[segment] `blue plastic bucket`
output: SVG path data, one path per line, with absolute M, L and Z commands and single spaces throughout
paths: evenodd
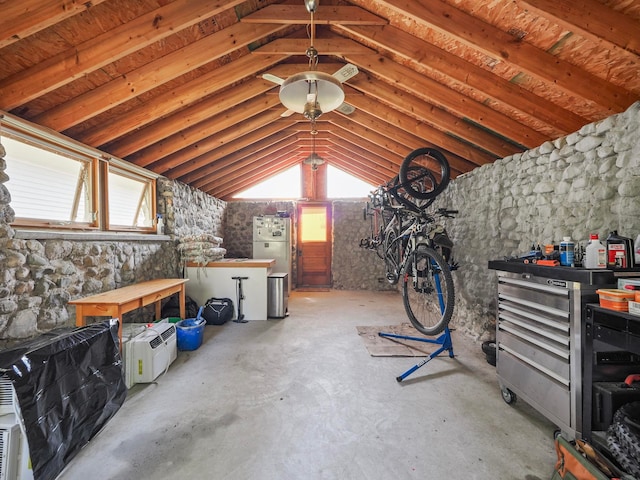
M 177 335 L 177 349 L 183 351 L 190 351 L 198 349 L 202 343 L 204 330 L 206 322 L 203 318 L 191 318 L 182 320 L 176 323 Z

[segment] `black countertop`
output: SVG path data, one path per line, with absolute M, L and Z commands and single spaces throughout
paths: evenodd
M 617 271 L 605 269 L 589 269 L 580 267 L 548 266 L 542 266 L 531 263 L 526 264 L 521 262 L 500 260 L 493 260 L 488 262 L 489 269 L 515 273 L 525 273 L 541 277 L 559 280 L 571 281 L 591 285 L 608 285 L 617 284 L 617 277 L 629 276 L 640 277 L 640 267 L 632 270 Z

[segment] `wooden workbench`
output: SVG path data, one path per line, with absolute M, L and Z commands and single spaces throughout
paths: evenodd
M 122 315 L 135 309 L 155 303 L 155 310 L 156 318 L 161 318 L 161 300 L 179 292 L 180 317 L 185 319 L 185 284 L 189 279 L 157 279 L 135 284 L 83 298 L 70 301 L 69 304 L 76 306 L 76 326 L 86 326 L 86 316 L 105 316 L 119 319 L 119 336 L 122 340 Z

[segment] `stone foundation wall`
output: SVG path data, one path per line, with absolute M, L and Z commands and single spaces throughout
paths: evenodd
M 360 239 L 371 237 L 371 225 L 369 220 L 364 220 L 363 211 L 366 199 L 359 200 L 337 200 L 333 202 L 333 246 L 332 271 L 334 288 L 346 290 L 396 290 L 395 286 L 390 285 L 385 278 L 384 261 L 378 257 L 374 250 L 359 248 Z
M 120 235 L 123 239 L 117 239 L 118 234 L 64 233 L 42 232 L 38 233 L 15 231 L 10 224 L 15 218 L 10 205 L 11 197 L 6 185 L 5 163 L 2 159 L 0 167 L 0 272 L 3 281 L 0 290 L 0 348 L 34 336 L 60 326 L 75 325 L 75 310 L 67 301 L 155 278 L 181 277 L 180 261 L 176 252 L 176 237 L 210 232 L 222 237 L 225 203 L 180 183 L 160 177 L 157 188 L 159 202 L 158 210 L 166 219 L 166 232 L 171 239 L 158 239 L 155 235 L 139 236 Z M 153 307 L 125 314 L 124 321 L 148 321 L 152 319 Z
M 226 206 L 226 202 L 211 196 L 199 190 L 192 188 L 185 184 L 160 177 L 157 181 L 157 193 L 158 201 L 157 210 L 165 219 L 165 233 L 172 235 L 178 239 L 188 236 L 195 236 L 203 234 L 210 234 L 224 238 L 224 214 Z
M 636 103 L 625 112 L 584 127 L 577 132 L 525 152 L 502 159 L 454 179 L 433 206 L 460 209 L 456 219 L 446 221 L 446 227 L 455 244 L 454 254 L 461 267 L 454 274 L 456 289 L 456 312 L 452 323 L 472 336 L 487 338 L 494 335 L 496 308 L 496 275 L 487 268 L 487 261 L 528 252 L 532 244 L 558 243 L 566 235 L 585 246 L 590 233 L 597 233 L 604 240 L 610 231 L 617 230 L 619 234 L 635 239 L 640 232 L 640 103 Z

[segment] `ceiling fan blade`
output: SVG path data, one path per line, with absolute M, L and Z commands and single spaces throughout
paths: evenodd
M 288 117 L 294 114 L 295 112 L 292 110 L 286 110 L 279 116 L 282 117 Z
M 356 110 L 353 106 L 345 102 L 344 101 L 341 105 L 336 108 L 336 111 L 346 115 L 350 115 L 352 113 Z
M 355 65 L 347 63 L 332 75 L 342 83 L 346 81 L 354 76 L 359 73 L 358 69 Z
M 262 75 L 262 78 L 268 81 L 270 81 L 277 84 L 277 85 L 281 85 L 283 84 L 285 80 L 272 74 L 267 73 Z

